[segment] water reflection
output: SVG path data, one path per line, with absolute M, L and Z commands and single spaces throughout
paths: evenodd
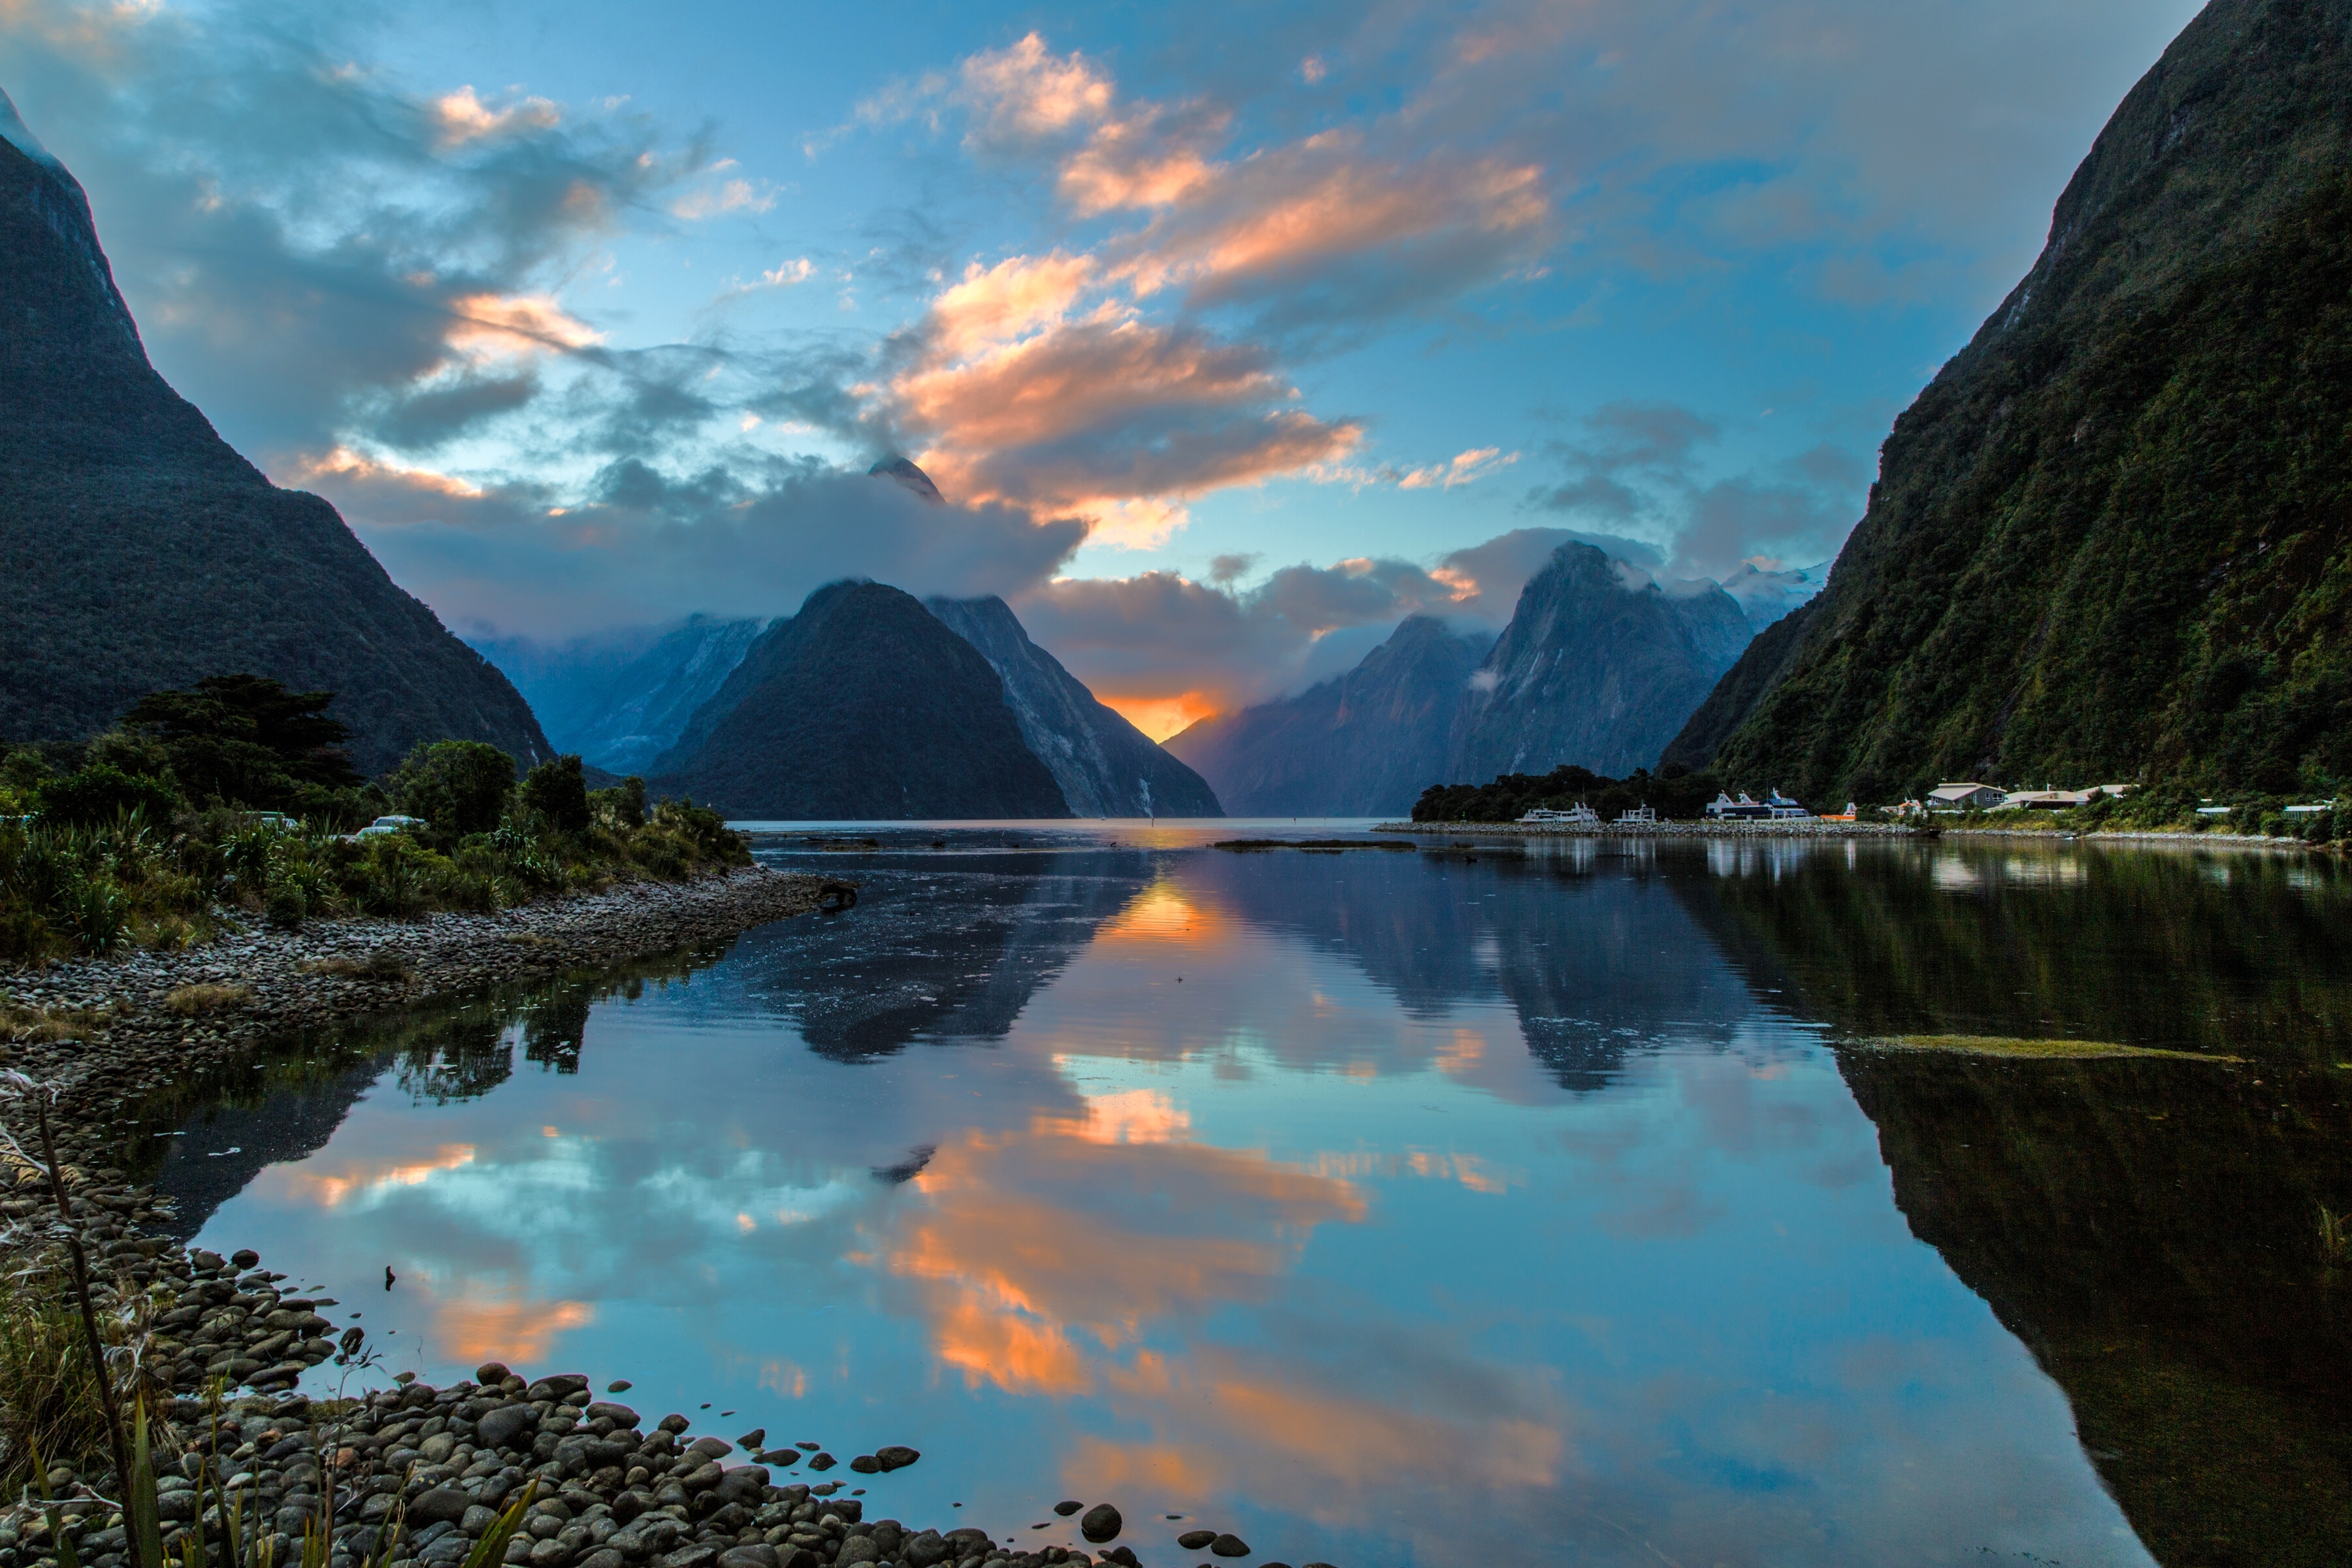
M 1285 1561 L 1948 1562 L 2025 1553 L 2078 1563 L 2148 1561 L 2076 1438 L 2069 1395 L 2116 1495 L 2168 1559 L 2223 1561 L 2210 1539 L 2172 1552 L 2221 1482 L 2158 1496 L 2138 1476 L 2185 1473 L 2247 1424 L 2211 1397 L 2168 1415 L 2163 1463 L 2133 1472 L 2122 1435 L 2156 1406 L 2099 1393 L 2099 1366 L 2201 1367 L 2200 1388 L 2262 1389 L 2261 1460 L 2225 1468 L 2236 1542 L 2283 1540 L 2288 1491 L 2347 1493 L 2312 1412 L 2341 1384 L 2333 1355 L 2295 1360 L 2294 1324 L 2343 1325 L 2296 1303 L 2318 1276 L 2250 1270 L 2197 1220 L 2168 1229 L 2176 1182 L 2210 1190 L 2213 1226 L 2268 1161 L 2216 1161 L 2244 1117 L 2140 1153 L 2100 1064 L 2069 1068 L 2063 1113 L 2016 1070 L 1832 1052 L 1824 1036 L 1912 1029 L 2180 1041 L 2324 1055 L 2342 988 L 2335 880 L 2197 863 L 1777 844 L 1538 847 L 1526 853 L 1228 855 L 1168 829 L 1046 838 L 1053 854 L 926 830 L 824 865 L 867 883 L 852 914 L 782 923 L 619 986 L 588 978 L 307 1049 L 174 1141 L 166 1184 L 222 1184 L 228 1142 L 267 1151 L 204 1234 L 310 1269 L 403 1365 L 440 1378 L 486 1357 L 635 1379 L 638 1401 L 856 1450 L 910 1441 L 925 1463 L 872 1483 L 880 1512 L 939 1519 L 955 1500 L 1000 1539 L 1056 1497 L 1117 1495 L 1133 1520 L 1209 1515 Z M 2293 1177 L 2253 1205 L 2282 1227 L 2321 1201 L 2345 1129 L 2312 1090 Z M 2266 1325 L 2215 1363 L 2189 1354 L 2239 1316 Z M 2198 1312 L 2149 1316 L 2137 1302 L 2194 1285 Z M 2124 1064 L 2143 1096 L 2175 1079 Z M 2130 1323 L 2170 1325 L 2145 1352 Z M 1147 1562 L 1174 1549 L 1139 1525 Z

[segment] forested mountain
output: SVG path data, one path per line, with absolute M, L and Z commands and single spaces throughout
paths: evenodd
M 536 721 L 509 680 L 444 628 L 430 609 L 397 587 L 323 499 L 274 487 L 154 372 L 118 290 L 79 184 L 30 134 L 0 96 L 0 617 L 7 655 L 0 666 L 0 739 L 70 740 L 107 728 L 144 692 L 245 672 L 338 694 L 331 713 L 351 727 L 353 761 L 371 773 L 389 767 L 418 742 L 457 737 L 493 742 L 528 765 L 551 753 Z
M 2352 0 L 2213 0 L 2127 96 L 2057 202 L 2047 246 L 2025 279 L 1895 424 L 1864 517 L 1819 597 L 1758 638 L 1666 752 L 1668 760 L 1790 787 L 1807 798 L 1889 800 L 1945 777 L 2021 781 L 2170 778 L 2212 791 L 2290 792 L 2352 777 Z
M 985 657 L 1004 683 L 1004 694 L 1030 749 L 1052 772 L 1070 809 L 1078 816 L 1102 817 L 1213 817 L 1224 816 L 1217 796 L 1199 774 L 1101 702 L 1049 653 L 1034 643 L 1010 607 L 998 596 L 961 600 L 936 597 L 925 601 L 927 609 Z
M 1458 634 L 1436 618 L 1416 616 L 1407 619 L 1351 671 L 1296 695 L 1202 721 L 1165 742 L 1166 749 L 1190 763 L 1213 785 L 1228 811 L 1238 816 L 1357 816 L 1401 815 L 1444 772 L 1449 730 L 1465 686 L 1492 639 L 1483 633 Z
M 816 589 L 795 616 L 773 622 L 652 769 L 656 788 L 686 792 L 732 817 L 783 820 L 1064 817 L 1071 812 L 1053 775 L 1030 750 L 995 671 L 982 654 L 908 594 L 881 584 L 845 581 Z

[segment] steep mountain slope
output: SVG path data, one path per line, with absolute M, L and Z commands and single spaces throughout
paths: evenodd
M 788 820 L 1063 817 L 1071 813 L 1051 773 L 1027 747 L 999 677 L 981 654 L 907 594 L 879 584 L 842 581 L 816 590 L 793 616 L 772 624 L 687 726 L 678 742 L 652 765 L 656 788 L 686 791 L 732 817 Z
M 1166 742 L 1165 749 L 1189 763 L 1213 785 L 1228 811 L 1239 816 L 1363 816 L 1402 814 L 1444 770 L 1449 726 L 1472 672 L 1490 643 L 1485 634 L 1456 634 L 1436 618 L 1416 616 L 1406 620 L 1351 671 L 1302 693 L 1198 722 Z
M 473 644 L 510 679 L 530 702 L 554 744 L 562 751 L 578 752 L 591 764 L 618 773 L 640 773 L 676 742 L 692 715 L 717 692 L 768 623 L 761 618 L 726 619 L 698 615 L 664 627 L 642 627 L 548 645 L 523 638 L 478 640 Z
M 445 629 L 428 608 L 398 588 L 324 500 L 273 487 L 153 371 L 112 278 L 79 184 L 32 139 L 0 96 L 0 400 L 7 458 L 0 465 L 0 617 L 7 655 L 0 668 L 0 738 L 67 740 L 104 729 L 145 691 L 247 671 L 338 695 L 331 714 L 352 727 L 354 762 L 368 773 L 386 769 L 417 742 L 452 737 L 490 741 L 528 764 L 551 753 L 536 720 L 508 680 Z
M 1633 583 L 1618 563 L 1591 544 L 1564 542 L 1523 589 L 1511 623 L 1470 681 L 1451 729 L 1446 780 L 1482 781 L 1505 773 L 1543 773 L 1565 763 L 1612 776 L 1655 765 L 1660 752 L 1744 648 L 1751 637 L 1748 619 L 1736 600 L 1713 584 L 1679 585 L 1674 594 L 1647 580 Z
M 1213 817 L 1224 816 L 1217 797 L 1201 776 L 1097 699 L 1049 653 L 1034 644 L 1011 609 L 997 596 L 965 600 L 934 597 L 925 601 L 926 608 L 984 656 L 1004 683 L 1004 694 L 1030 749 L 1051 770 L 1071 810 L 1080 816 L 1135 817 L 1139 816 Z
M 1668 758 L 1825 798 L 1889 799 L 1941 777 L 2015 780 L 2175 777 L 2210 790 L 2293 791 L 2352 775 L 2352 0 L 2213 0 L 2126 99 L 2057 203 L 2048 244 L 2031 272 L 1895 426 L 1868 507 L 1822 595 L 1759 639 L 1668 750 Z

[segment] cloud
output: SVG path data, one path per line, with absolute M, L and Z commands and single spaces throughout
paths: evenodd
M 1668 579 L 1724 578 L 1749 562 L 1775 568 L 1786 560 L 1810 565 L 1833 557 L 1859 515 L 1868 474 L 1860 462 L 1835 447 L 1821 445 L 1749 472 L 1708 476 L 1703 457 L 1724 435 L 1718 425 L 1677 404 L 1622 401 L 1603 405 L 1580 421 L 1577 434 L 1552 449 L 1566 472 L 1561 479 L 1529 492 L 1528 504 L 1615 530 L 1643 531 L 1670 542 L 1636 563 Z
M 1221 338 L 1195 326 L 1152 322 L 1125 302 L 1101 295 L 1101 270 L 1093 257 L 1059 252 L 970 266 L 961 279 L 936 296 L 923 320 L 894 346 L 900 363 L 889 378 L 865 388 L 876 414 L 951 493 L 1024 506 L 1037 515 L 1083 515 L 1099 523 L 1108 540 L 1148 548 L 1182 523 L 1181 501 L 1214 489 L 1246 484 L 1332 462 L 1356 447 L 1363 434 L 1357 421 L 1321 419 L 1290 405 L 1295 394 L 1265 347 Z
M 273 26 L 213 26 L 200 15 L 160 6 L 80 7 L 47 0 L 17 0 L 0 36 L 0 73 L 20 87 L 20 107 L 91 191 L 100 235 L 159 370 L 209 414 L 232 443 L 267 465 L 366 437 L 371 417 L 397 418 L 432 387 L 456 385 L 483 359 L 562 359 L 594 349 L 604 335 L 562 300 L 562 288 L 582 260 L 706 163 L 698 146 L 666 150 L 648 122 L 603 107 L 577 110 L 520 94 L 487 100 L 470 85 L 442 92 L 415 89 L 349 62 L 367 56 L 358 17 L 330 10 L 280 17 Z M 446 400 L 427 425 L 445 438 L 465 406 Z M 476 401 L 485 419 L 513 409 L 493 395 Z
M 632 458 L 611 465 L 594 479 L 588 500 L 568 502 L 542 486 L 487 486 L 341 451 L 293 476 L 335 502 L 394 576 L 418 591 L 449 624 L 466 632 L 553 638 L 698 612 L 740 616 L 788 615 L 813 588 L 845 576 L 874 577 L 919 595 L 1018 595 L 1048 578 L 1083 541 L 1084 526 L 1072 521 L 1037 523 L 1015 508 L 924 501 L 898 485 L 809 462 L 778 462 L 752 479 L 729 467 L 677 475 Z

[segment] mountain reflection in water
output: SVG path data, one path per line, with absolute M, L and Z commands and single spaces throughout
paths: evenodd
M 2340 1287 L 2314 1246 L 2318 1208 L 2352 1209 L 2340 1173 L 2344 889 L 2317 866 L 2187 856 L 1794 845 L 1538 846 L 1527 852 L 1222 854 L 1182 827 L 878 833 L 880 853 L 807 857 L 866 884 L 856 910 L 764 927 L 724 947 L 320 1038 L 152 1111 L 163 1174 L 209 1245 L 252 1245 L 357 1310 L 390 1363 L 440 1382 L 487 1357 L 635 1380 L 635 1403 L 856 1452 L 908 1441 L 924 1463 L 868 1483 L 875 1513 L 1026 1531 L 1056 1497 L 1115 1497 L 1146 1562 L 1174 1561 L 1157 1516 L 1175 1511 L 1238 1530 L 1265 1556 L 1361 1564 L 1499 1560 L 1753 1563 L 2011 1560 L 2245 1562 L 2340 1560 L 2345 1448 L 2326 1415 L 2343 1393 Z M 2261 1063 L 1985 1063 L 1852 1048 L 1849 1036 L 1900 1032 L 2078 1036 L 2261 1057 Z

